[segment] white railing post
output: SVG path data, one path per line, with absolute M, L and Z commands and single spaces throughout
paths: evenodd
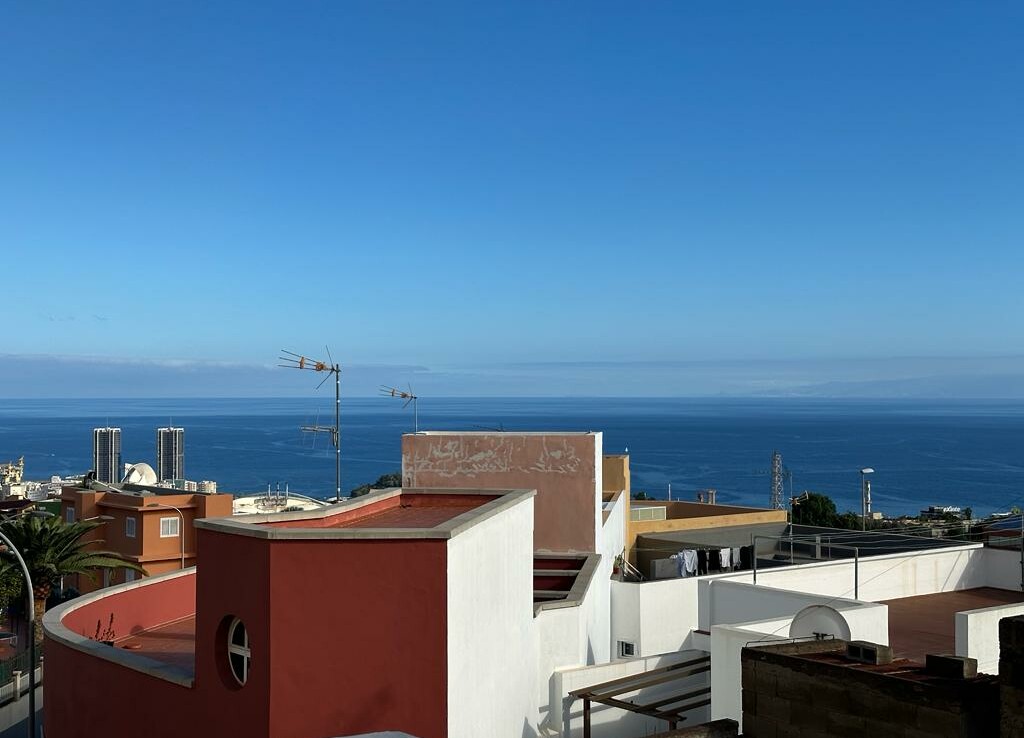
M 20 700 L 22 685 L 22 672 L 19 670 L 15 670 L 12 675 L 13 679 L 13 700 L 16 701 Z

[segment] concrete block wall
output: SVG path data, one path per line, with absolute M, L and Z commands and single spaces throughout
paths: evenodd
M 999 662 L 1001 706 L 1000 733 L 1001 738 L 1024 738 L 1024 615 L 1002 619 L 999 624 L 1000 656 Z
M 730 719 L 723 719 L 699 725 L 658 733 L 648 738 L 736 738 L 738 734 L 738 723 Z
M 749 738 L 941 738 L 951 737 L 991 738 L 998 735 L 997 723 L 999 690 L 993 678 L 983 677 L 973 680 L 908 680 L 876 673 L 869 669 L 853 668 L 799 657 L 801 653 L 845 652 L 844 641 L 792 643 L 743 651 L 742 666 L 743 735 Z

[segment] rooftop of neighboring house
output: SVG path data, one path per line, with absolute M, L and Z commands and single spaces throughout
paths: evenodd
M 311 537 L 342 538 L 450 537 L 466 526 L 472 525 L 511 504 L 516 504 L 523 496 L 533 496 L 533 490 L 486 490 L 393 488 L 375 491 L 364 496 L 313 509 L 248 515 L 197 521 L 197 527 L 229 533 L 267 538 Z
M 219 492 L 187 491 L 181 489 L 129 483 L 108 483 L 92 480 L 79 484 L 65 485 L 62 493 L 85 493 L 114 494 L 129 497 L 139 497 L 160 496 L 164 497 L 185 496 L 211 496 L 220 495 L 230 497 L 230 493 Z

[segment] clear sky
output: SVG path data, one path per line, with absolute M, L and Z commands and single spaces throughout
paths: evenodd
M 437 392 L 460 394 L 463 374 L 492 378 L 491 393 L 547 394 L 552 376 L 586 366 L 595 392 L 619 395 L 614 379 L 638 366 L 661 367 L 657 382 L 673 380 L 672 362 L 707 362 L 709 378 L 726 362 L 776 368 L 804 362 L 802 382 L 871 381 L 911 376 L 884 371 L 837 374 L 829 366 L 889 366 L 900 357 L 943 357 L 994 372 L 1001 357 L 1024 355 L 1024 65 L 1021 49 L 1024 5 L 1007 2 L 430 2 L 8 2 L 0 13 L 0 244 L 4 272 L 2 352 L 22 367 L 51 355 L 108 367 L 101 393 L 115 394 L 132 358 L 160 367 L 273 364 L 279 347 L 316 353 L 327 342 L 340 361 L 391 382 L 433 372 L 452 379 Z M 0 396 L 32 395 L 31 372 L 8 371 Z M 179 392 L 204 395 L 200 372 L 180 376 Z M 779 379 L 769 368 L 750 387 Z M 532 368 L 508 382 L 507 366 Z

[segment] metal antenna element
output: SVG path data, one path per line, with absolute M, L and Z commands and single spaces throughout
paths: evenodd
M 318 390 L 333 374 L 335 380 L 335 422 L 333 426 L 322 426 L 317 423 L 311 426 L 302 426 L 301 431 L 315 433 L 325 432 L 330 434 L 331 440 L 335 448 L 336 464 L 336 491 L 335 502 L 339 502 L 341 498 L 340 420 L 340 364 L 334 363 L 329 348 L 325 347 L 329 360 L 325 362 L 282 349 L 282 354 L 279 358 L 281 367 L 327 373 L 317 387 Z
M 413 393 L 410 384 L 407 392 L 390 386 L 380 385 L 380 394 L 384 396 L 395 397 L 404 400 L 403 409 L 407 408 L 411 402 L 414 409 L 414 433 L 418 433 L 418 397 Z
M 784 477 L 784 472 L 782 462 L 782 456 L 779 451 L 773 450 L 771 460 L 771 481 L 770 504 L 770 509 L 783 509 Z
M 779 451 L 773 450 L 771 458 L 771 467 L 767 470 L 761 469 L 753 472 L 758 475 L 770 475 L 771 483 L 769 499 L 769 508 L 774 509 L 784 509 L 783 493 L 785 481 L 789 481 L 790 494 L 792 498 L 793 486 L 793 474 L 782 462 L 782 456 Z

